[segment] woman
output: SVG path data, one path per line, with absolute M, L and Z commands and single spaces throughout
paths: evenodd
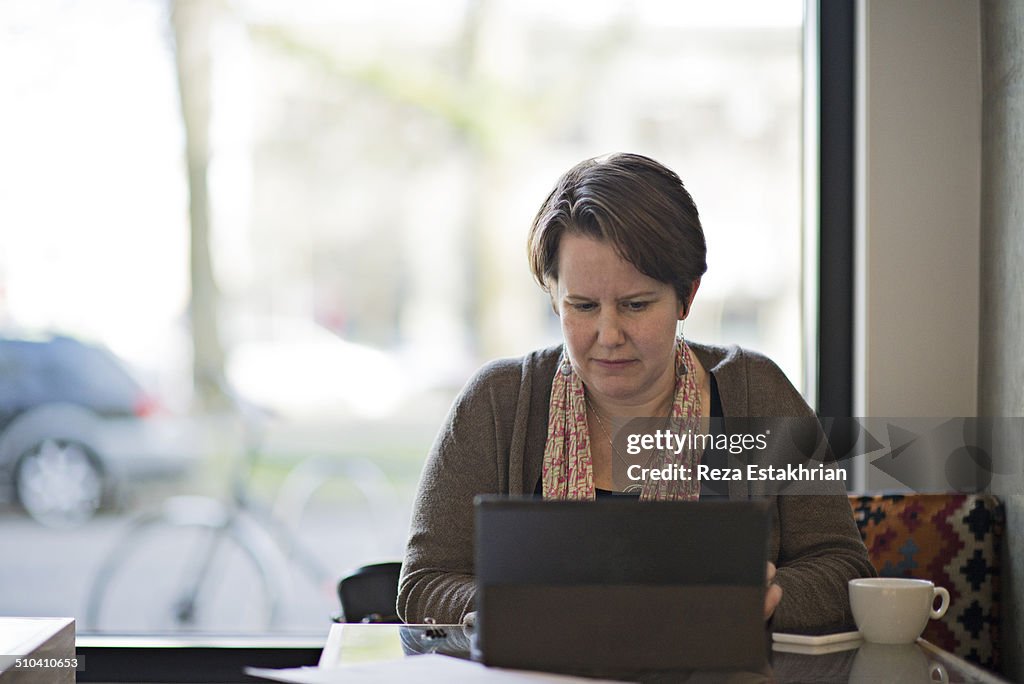
M 519 358 L 492 362 L 479 371 L 459 395 L 431 451 L 421 479 L 399 591 L 398 611 L 406 622 L 458 623 L 474 610 L 473 543 L 473 497 L 479 493 L 541 494 L 546 498 L 590 499 L 622 492 L 620 453 L 611 438 L 611 420 L 670 415 L 679 427 L 698 428 L 710 417 L 814 416 L 778 367 L 765 357 L 736 347 L 722 348 L 686 342 L 676 335 L 677 325 L 688 316 L 706 266 L 706 246 L 696 207 L 676 174 L 651 159 L 628 153 L 579 163 L 560 179 L 534 219 L 529 238 L 530 266 L 538 282 L 548 292 L 562 328 L 564 344 Z M 775 496 L 764 616 L 777 631 L 806 630 L 851 623 L 846 581 L 874 574 L 840 485 L 828 496 Z M 707 499 L 698 480 L 644 482 L 639 499 Z M 714 455 L 687 448 L 670 457 L 680 466 L 693 466 Z M 741 483 L 728 487 L 729 498 L 747 498 L 750 494 Z

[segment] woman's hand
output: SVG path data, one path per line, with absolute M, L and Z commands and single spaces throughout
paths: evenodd
M 769 620 L 772 616 L 782 597 L 783 592 L 781 586 L 773 583 L 776 572 L 776 566 L 772 563 L 768 561 L 767 566 L 766 581 L 767 587 L 765 596 L 764 611 L 764 617 L 765 621 Z

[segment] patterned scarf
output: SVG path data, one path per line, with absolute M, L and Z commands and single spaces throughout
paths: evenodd
M 595 490 L 586 407 L 586 389 L 563 351 L 552 385 L 548 418 L 548 433 L 544 452 L 542 486 L 544 499 L 594 500 Z M 698 434 L 700 430 L 701 408 L 700 392 L 696 382 L 695 361 L 691 350 L 682 338 L 677 337 L 675 348 L 676 387 L 668 428 L 678 434 Z M 699 481 L 693 476 L 688 480 L 649 480 L 643 484 L 640 500 L 698 500 L 700 490 Z M 677 454 L 672 448 L 652 460 L 651 467 L 682 466 L 694 474 L 701 457 L 701 449 L 692 447 L 690 442 Z

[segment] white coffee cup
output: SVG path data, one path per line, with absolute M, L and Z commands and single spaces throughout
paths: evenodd
M 922 633 L 929 619 L 940 619 L 949 607 L 949 591 L 926 580 L 899 578 L 862 578 L 849 581 L 850 603 L 855 623 L 866 641 L 883 644 L 900 644 L 913 643 Z M 936 595 L 942 599 L 938 609 L 933 608 Z

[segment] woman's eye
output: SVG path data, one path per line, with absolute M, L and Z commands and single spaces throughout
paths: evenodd
M 576 310 L 580 312 L 587 312 L 592 311 L 596 308 L 596 304 L 589 302 L 572 303 L 572 307 Z
M 649 306 L 649 302 L 641 301 L 632 301 L 626 303 L 626 308 L 631 311 L 643 311 Z

